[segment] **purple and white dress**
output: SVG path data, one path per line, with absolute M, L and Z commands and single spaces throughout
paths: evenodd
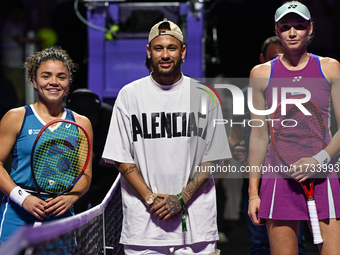
M 272 102 L 273 88 L 277 88 L 278 104 L 281 100 L 281 88 L 293 87 L 296 88 L 303 88 L 299 94 L 298 90 L 294 93 L 287 93 L 285 98 L 294 97 L 303 94 L 303 89 L 307 89 L 311 94 L 311 99 L 319 108 L 321 112 L 326 126 L 326 130 L 329 130 L 331 102 L 331 87 L 322 72 L 319 57 L 309 53 L 309 60 L 307 64 L 303 69 L 295 71 L 289 70 L 283 65 L 279 57 L 271 61 L 271 70 L 270 81 L 264 92 L 268 109 L 272 106 Z M 304 190 L 300 184 L 291 178 L 287 178 L 287 173 L 268 171 L 263 173 L 263 177 L 260 192 L 261 202 L 258 215 L 259 218 L 281 220 L 309 220 L 308 212 Z M 326 173 L 315 173 L 314 196 L 319 219 L 340 218 L 340 193 L 339 180 L 337 174 L 339 167 L 338 165 L 333 165 L 333 170 Z M 264 164 L 269 169 L 275 166 L 283 165 L 279 159 L 272 144 L 269 144 Z M 327 145 L 331 139 L 330 132 L 327 132 Z M 336 163 L 333 158 L 331 163 Z

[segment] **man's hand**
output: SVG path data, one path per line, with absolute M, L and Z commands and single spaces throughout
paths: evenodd
M 179 217 L 178 216 L 182 209 L 181 203 L 179 198 L 177 195 L 157 194 L 156 193 L 157 197 L 154 203 L 151 207 L 151 212 L 158 218 L 165 221 L 174 220 Z

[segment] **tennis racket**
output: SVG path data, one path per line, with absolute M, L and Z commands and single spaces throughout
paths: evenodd
M 42 194 L 46 193 L 53 197 L 57 197 L 70 191 L 82 176 L 89 162 L 91 145 L 89 136 L 87 132 L 83 127 L 76 123 L 68 120 L 60 119 L 48 123 L 40 131 L 35 140 L 31 153 L 31 170 L 34 182 L 36 187 L 37 195 L 40 199 Z
M 284 165 L 290 168 L 290 165 L 303 157 L 312 157 L 326 147 L 326 128 L 320 111 L 316 104 L 310 100 L 302 105 L 312 114 L 310 115 L 305 115 L 296 105 L 290 104 L 286 106 L 286 115 L 281 115 L 281 102 L 277 107 L 271 117 L 273 120 L 270 129 L 271 138 L 273 146 L 279 158 Z M 301 183 L 306 195 L 308 209 L 313 236 L 313 241 L 315 245 L 323 242 L 321 235 L 317 212 L 314 197 L 314 179 L 309 179 Z

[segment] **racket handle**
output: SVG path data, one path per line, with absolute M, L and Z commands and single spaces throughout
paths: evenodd
M 314 244 L 319 244 L 323 242 L 323 238 L 322 240 L 320 229 L 318 217 L 315 202 L 314 198 L 313 200 L 308 200 L 307 202 L 310 220 L 313 237 L 313 240 Z
M 36 221 L 33 226 L 34 227 L 38 227 L 42 225 L 42 222 L 38 221 Z

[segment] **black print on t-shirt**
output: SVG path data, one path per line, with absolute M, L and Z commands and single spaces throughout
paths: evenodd
M 201 119 L 205 120 L 207 116 L 198 112 L 196 121 L 196 116 L 194 112 L 187 114 L 187 112 L 175 112 L 171 113 L 159 112 L 155 112 L 148 115 L 145 113 L 141 114 L 143 120 L 139 120 L 135 114 L 131 115 L 132 126 L 133 140 L 134 142 L 137 141 L 137 137 L 139 134 L 141 138 L 148 139 L 166 138 L 185 137 L 198 136 L 205 140 L 207 127 L 206 121 L 204 121 L 204 127 L 199 127 L 198 122 L 199 124 Z

